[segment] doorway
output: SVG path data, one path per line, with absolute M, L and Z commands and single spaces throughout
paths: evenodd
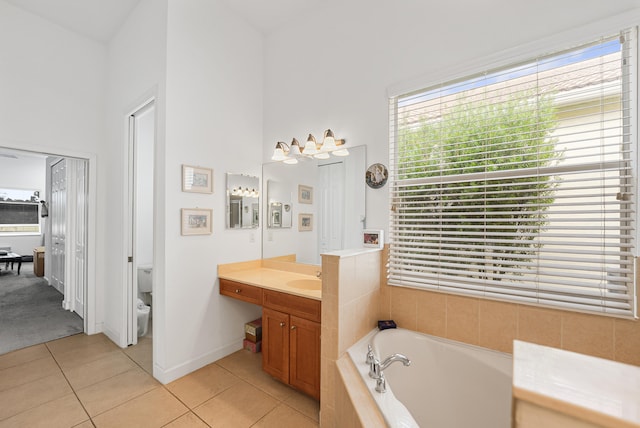
M 152 364 L 153 311 L 154 257 L 154 208 L 155 134 L 155 101 L 151 99 L 135 110 L 128 118 L 128 191 L 129 195 L 127 212 L 128 220 L 127 244 L 128 249 L 127 270 L 128 275 L 127 294 L 128 315 L 127 320 L 127 340 L 129 345 L 135 345 L 148 354 L 146 359 Z
M 88 228 L 90 207 L 89 188 L 89 159 L 74 158 L 56 154 L 0 147 L 1 170 L 0 181 L 9 186 L 29 186 L 37 189 L 35 198 L 30 201 L 40 207 L 37 213 L 40 224 L 39 230 L 34 233 L 19 232 L 2 234 L 0 241 L 22 256 L 22 270 L 3 272 L 3 337 L 4 351 L 13 350 L 83 332 L 89 333 L 92 329 L 88 328 L 89 318 L 93 319 L 94 315 L 87 316 L 94 306 L 86 304 L 89 267 L 95 259 L 89 250 Z M 6 294 L 15 289 L 16 294 Z M 18 185 L 10 180 L 18 180 Z M 18 330 L 10 328 L 14 324 Z

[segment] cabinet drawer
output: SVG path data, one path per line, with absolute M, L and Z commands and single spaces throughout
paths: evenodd
M 263 290 L 263 306 L 288 313 L 308 320 L 319 322 L 321 321 L 321 302 L 317 300 L 293 295 L 270 290 Z
M 263 291 L 261 288 L 221 278 L 220 281 L 220 294 L 224 295 L 258 305 L 262 305 L 263 296 L 262 295 Z

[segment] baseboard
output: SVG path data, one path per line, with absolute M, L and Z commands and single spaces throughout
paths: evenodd
M 153 371 L 154 378 L 163 384 L 167 384 L 177 379 L 220 359 L 232 353 L 242 349 L 242 340 L 240 339 L 230 344 L 225 345 L 219 348 L 194 359 L 168 369 L 164 369 L 154 364 Z
M 119 333 L 106 327 L 105 328 L 103 324 L 103 329 L 102 333 L 104 334 L 112 341 L 118 346 L 122 348 L 127 348 L 127 344 L 123 341 L 122 345 L 120 341 L 121 338 Z

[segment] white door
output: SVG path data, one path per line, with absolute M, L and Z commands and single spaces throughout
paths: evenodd
M 319 208 L 319 217 L 318 221 L 319 227 L 319 250 L 320 254 L 331 251 L 343 249 L 344 243 L 344 164 L 341 162 L 323 165 L 319 165 L 319 191 L 320 195 Z
M 84 305 L 86 284 L 87 270 L 86 262 L 87 258 L 87 235 L 86 231 L 88 202 L 87 197 L 87 178 L 88 174 L 87 167 L 87 162 L 83 160 L 75 160 L 74 171 L 73 175 L 75 186 L 74 192 L 75 196 L 75 215 L 73 227 L 74 246 L 73 259 L 73 271 L 74 286 L 72 304 L 72 310 L 78 314 L 81 318 L 84 318 Z
M 60 293 L 64 294 L 65 268 L 66 234 L 66 202 L 67 198 L 66 193 L 67 189 L 66 170 L 66 160 L 63 159 L 53 165 L 51 171 L 52 180 L 51 187 L 51 197 L 49 214 L 51 222 L 51 257 L 50 284 L 56 288 Z
M 154 225 L 153 209 L 154 205 L 154 167 L 155 145 L 155 101 L 150 101 L 130 115 L 128 123 L 129 128 L 128 155 L 128 184 L 129 202 L 127 212 L 128 221 L 127 244 L 128 249 L 127 270 L 127 343 L 135 345 L 138 341 L 137 308 L 138 291 L 137 276 L 137 267 L 143 265 L 153 267 Z

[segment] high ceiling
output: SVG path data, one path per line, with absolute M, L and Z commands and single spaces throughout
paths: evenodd
M 140 0 L 6 0 L 7 2 L 70 30 L 101 42 L 106 42 L 110 40 Z M 265 35 L 287 22 L 293 19 L 304 11 L 324 4 L 327 0 L 221 0 L 232 10 L 239 14 L 252 26 Z

